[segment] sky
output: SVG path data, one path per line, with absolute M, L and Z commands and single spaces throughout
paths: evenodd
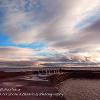
M 85 61 L 100 62 L 100 0 L 48 0 L 0 0 L 0 61 L 40 61 L 80 61 L 78 62 Z

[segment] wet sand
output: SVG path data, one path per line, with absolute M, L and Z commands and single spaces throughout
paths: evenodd
M 75 73 L 71 75 L 70 74 L 69 78 L 64 81 L 58 85 L 57 86 L 58 90 L 62 93 L 63 93 L 65 98 L 67 99 L 65 100 L 100 100 L 100 73 L 98 74 L 99 73 L 95 74 L 93 73 L 85 74 L 87 73 L 81 74 L 77 73 L 76 75 Z
M 4 94 L 8 93 L 8 94 L 4 96 L 5 95 L 1 95 L 0 98 L 0 100 L 65 100 L 63 96 L 64 95 L 58 95 L 59 93 L 58 91 L 52 83 L 51 85 L 51 82 L 44 80 L 45 81 L 38 80 L 38 81 L 26 79 L 27 76 L 17 76 L 19 77 L 7 78 L 1 79 L 0 84 L 0 92 L 1 94 L 6 93 Z M 7 95 L 10 94 L 13 93 L 14 95 L 9 95 L 11 96 Z M 11 88 L 16 89 L 16 91 L 12 90 L 13 89 Z M 2 89 L 6 89 L 7 90 L 2 90 Z M 16 93 L 18 95 L 15 95 Z M 10 88 L 11 90 L 9 90 Z M 23 94 L 24 92 L 24 96 Z M 18 91 L 19 90 L 21 91 Z
M 2 88 L 6 88 L 9 89 L 13 88 L 18 90 L 19 89 L 21 90 L 19 91 L 10 91 L 6 93 L 19 93 L 17 94 L 24 93 L 34 93 L 34 95 L 20 95 L 6 96 L 2 95 L 0 96 L 0 100 L 100 100 L 100 72 L 95 72 L 97 73 L 91 72 L 78 72 L 76 73 L 72 72 L 68 72 L 70 73 L 62 74 L 56 74 L 46 78 L 48 78 L 48 80 L 42 80 L 37 78 L 37 76 L 29 75 L 20 76 L 14 77 L 6 77 L 2 79 L 1 77 L 0 82 L 0 93 L 7 92 L 5 91 L 1 91 Z
M 20 93 L 22 94 L 23 93 L 34 93 L 37 95 L 30 95 L 32 96 L 28 95 L 22 96 L 23 95 L 19 96 L 0 96 L 0 100 L 65 100 L 63 97 L 59 96 L 54 96 L 46 95 L 38 96 L 37 93 L 39 94 L 42 93 L 49 93 L 50 95 L 50 93 L 54 94 L 58 93 L 57 89 L 53 87 L 44 86 L 46 87 L 42 86 L 24 86 L 26 87 L 21 87 L 16 89 L 21 89 Z M 10 88 L 10 89 L 13 87 L 7 87 L 5 88 Z M 15 88 L 14 86 L 13 88 Z

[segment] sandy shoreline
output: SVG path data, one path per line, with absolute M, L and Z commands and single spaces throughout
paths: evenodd
M 31 72 L 26 73 L 28 72 L 21 73 L 17 72 L 18 73 L 3 72 L 5 73 L 1 73 L 0 76 L 4 75 L 4 77 L 2 78 L 0 78 L 0 90 L 3 89 L 8 89 L 8 90 L 13 88 L 16 89 L 20 89 L 20 91 L 12 91 L 12 90 L 8 92 L 7 90 L 5 91 L 0 91 L 0 95 L 0 100 L 65 100 L 66 97 L 66 100 L 80 100 L 81 97 L 81 100 L 97 100 L 95 99 L 96 95 L 98 96 L 96 97 L 99 98 L 100 88 L 99 90 L 100 84 L 100 74 L 99 72 L 93 73 L 95 72 L 78 72 L 76 73 L 72 72 L 64 74 L 55 74 L 42 80 L 41 77 L 39 77 L 36 75 L 31 74 Z M 8 94 L 4 96 L 5 95 L 1 95 L 3 93 L 17 93 L 17 95 L 11 95 L 9 96 Z M 23 93 L 27 95 L 25 95 L 23 97 Z M 84 93 L 84 97 L 83 95 Z M 96 99 L 98 100 L 100 99 Z
M 8 75 L 7 77 L 8 73 L 4 73 L 2 74 L 2 73 L 0 74 L 2 75 L 0 76 L 4 75 L 3 79 L 2 76 L 1 78 L 0 85 L 0 100 L 65 100 L 62 94 L 60 93 L 59 92 L 55 87 L 50 81 L 44 81 L 46 80 L 42 81 L 43 80 L 39 81 L 37 81 L 30 79 L 28 79 L 26 78 L 32 75 L 27 75 L 30 73 L 25 73 L 20 75 L 20 74 L 17 73 L 17 77 L 16 75 L 16 72 L 15 74 L 9 73 L 9 77 Z M 11 91 L 13 90 L 8 91 L 9 89 L 13 89 L 11 88 L 16 89 L 20 89 L 20 91 Z M 16 93 L 13 95 L 11 95 L 11 93 Z M 6 95 L 2 94 L 5 93 Z M 9 95 L 10 92 L 10 96 L 7 96 Z M 24 92 L 24 97 L 23 95 Z M 12 78 L 12 74 L 13 76 Z M 16 76 L 15 78 L 14 76 L 15 76 Z M 7 92 L 8 94 L 6 94 Z M 17 97 L 16 95 L 17 93 Z

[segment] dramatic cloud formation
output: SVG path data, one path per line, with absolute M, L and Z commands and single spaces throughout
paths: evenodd
M 1 45 L 0 52 L 0 59 L 4 57 L 5 55 L 5 58 L 9 58 L 32 60 L 41 58 L 50 60 L 51 59 L 57 61 L 69 61 L 73 59 L 74 62 L 77 57 L 77 62 L 78 60 L 80 58 L 87 60 L 86 56 L 93 60 L 100 61 L 99 52 L 100 44 L 99 35 L 100 37 L 99 31 L 100 33 L 100 0 L 95 0 L 91 2 L 91 0 L 14 0 L 12 1 L 8 0 L 4 0 L 0 2 L 0 6 L 1 10 L 0 11 L 0 23 L 1 21 L 0 29 L 0 33 L 2 33 L 5 35 L 0 35 L 3 39 L 2 38 L 3 44 Z M 39 50 L 35 51 L 35 48 L 33 44 L 37 44 L 35 43 L 39 43 L 42 44 L 38 46 Z M 4 44 L 5 41 L 9 43 Z
M 33 49 L 28 49 L 13 47 L 0 47 L 0 60 L 12 60 L 10 61 L 15 60 L 16 62 L 16 60 L 20 61 L 21 60 L 30 60 L 33 55 L 34 55 L 35 51 L 31 50 Z
M 16 9 L 13 9 L 13 6 L 8 7 L 4 24 L 5 28 L 6 31 L 11 38 L 12 41 L 16 43 L 30 43 L 40 40 L 38 39 L 48 41 L 48 42 L 50 45 L 52 41 L 54 42 L 61 43 L 63 39 L 63 43 L 66 40 L 71 41 L 76 37 L 77 38 L 76 34 L 78 29 L 74 26 L 78 26 L 79 23 L 84 24 L 83 26 L 90 24 L 94 23 L 93 22 L 92 20 L 96 21 L 95 20 L 100 16 L 98 14 L 98 17 L 94 17 L 94 19 L 88 17 L 94 16 L 97 15 L 93 12 L 97 12 L 100 2 L 97 0 L 96 0 L 91 3 L 90 4 L 91 0 L 75 0 L 77 1 L 69 0 L 58 0 L 54 1 L 56 2 L 55 4 L 53 0 L 43 0 L 45 1 L 39 0 L 32 0 L 34 1 L 28 0 L 26 1 L 22 0 L 21 3 L 22 4 L 19 4 L 20 7 L 17 7 L 19 3 L 15 0 L 15 2 L 12 2 L 12 5 L 16 4 L 15 5 Z M 84 19 L 87 20 L 85 23 Z M 22 38 L 24 35 L 24 39 Z M 81 22 L 84 21 L 83 23 Z

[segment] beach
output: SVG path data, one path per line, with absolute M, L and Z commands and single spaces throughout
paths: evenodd
M 21 75 L 17 73 L 18 76 L 14 77 L 15 76 L 13 71 L 13 75 L 12 73 L 10 74 L 9 72 L 9 76 L 10 77 L 6 76 L 6 72 L 3 73 L 5 73 L 5 77 L 3 78 L 1 78 L 0 83 L 0 100 L 65 100 L 62 93 L 60 93 L 54 85 L 50 81 L 46 80 L 44 80 L 37 78 L 37 76 L 32 75 L 28 75 L 29 73 L 25 75 L 25 72 L 24 75 L 22 73 Z M 13 77 L 10 76 L 14 75 L 13 76 Z M 7 74 L 8 76 L 8 73 Z

